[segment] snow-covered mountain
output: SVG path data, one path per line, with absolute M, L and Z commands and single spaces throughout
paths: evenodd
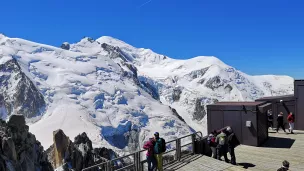
M 1 86 L 0 91 L 4 96 L 5 105 L 13 106 L 14 112 L 30 111 L 27 120 L 34 123 L 30 126 L 30 130 L 46 148 L 52 144 L 52 131 L 61 129 L 72 138 L 85 130 L 95 146 L 112 147 L 117 153 L 136 150 L 141 146 L 143 141 L 155 131 L 159 131 L 167 140 L 189 133 L 194 129 L 206 133 L 206 111 L 205 105 L 219 101 L 231 100 L 235 101 L 252 100 L 265 96 L 289 94 L 293 93 L 293 78 L 286 76 L 275 76 L 271 75 L 259 76 L 251 76 L 241 72 L 214 57 L 198 57 L 187 60 L 177 60 L 155 53 L 151 49 L 136 48 L 124 42 L 111 37 L 104 36 L 96 40 L 85 38 L 74 44 L 64 43 L 58 48 L 15 38 L 10 38 L 0 35 L 0 80 Z M 19 101 L 27 101 L 22 105 L 15 105 L 17 100 L 7 94 L 20 92 L 19 88 L 26 90 L 27 98 Z M 10 72 L 7 68 L 14 64 L 14 75 L 24 75 L 24 80 L 22 76 L 8 76 Z M 7 86 L 3 88 L 4 83 L 16 87 Z M 24 86 L 16 86 L 22 82 Z M 35 103 L 35 107 L 28 106 Z M 6 113 L 11 114 L 12 110 Z
M 206 135 L 206 125 L 207 120 L 206 113 L 206 105 L 212 103 L 219 101 L 251 101 L 264 96 L 272 96 L 289 94 L 293 94 L 293 78 L 286 76 L 265 75 L 257 76 L 250 76 L 224 63 L 216 57 L 208 56 L 201 56 L 185 60 L 178 60 L 170 58 L 166 56 L 155 53 L 151 49 L 136 48 L 122 41 L 110 37 L 105 36 L 96 40 L 101 43 L 105 43 L 117 47 L 134 63 L 138 70 L 139 79 L 151 86 L 156 90 L 162 103 L 174 107 L 187 123 L 196 130 L 200 130 Z
M 191 132 L 191 128 L 177 117 L 168 106 L 162 104 L 149 94 L 150 90 L 139 83 L 136 69 L 132 63 L 123 60 L 123 56 L 116 52 L 115 47 L 103 45 L 88 38 L 84 38 L 78 43 L 71 45 L 70 51 L 46 45 L 36 43 L 16 38 L 9 38 L 2 35 L 0 39 L 0 79 L 1 86 L 0 93 L 4 95 L 4 103 L 15 109 L 7 111 L 8 115 L 15 113 L 22 113 L 26 111 L 31 111 L 31 115 L 26 115 L 31 123 L 30 130 L 47 149 L 53 142 L 53 131 L 61 129 L 72 139 L 80 133 L 86 132 L 95 147 L 109 147 L 119 153 L 137 150 L 141 147 L 143 142 L 157 131 L 168 139 L 173 139 Z

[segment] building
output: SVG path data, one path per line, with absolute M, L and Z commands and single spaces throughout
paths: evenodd
M 268 136 L 267 113 L 268 109 L 272 109 L 274 118 L 274 126 L 276 126 L 276 119 L 279 112 L 283 112 L 285 120 L 285 127 L 288 128 L 287 119 L 288 114 L 283 105 L 284 103 L 290 112 L 292 112 L 295 116 L 295 130 L 304 130 L 304 80 L 294 80 L 294 94 L 290 95 L 281 96 L 265 97 L 258 99 L 254 102 L 221 102 L 207 106 L 207 112 L 208 132 L 220 129 L 227 126 L 231 126 L 236 135 L 242 144 L 247 145 L 255 146 L 259 146 L 267 140 Z
M 267 112 L 267 110 L 271 109 L 272 105 L 273 104 L 261 101 L 255 102 L 221 102 L 207 106 L 208 133 L 214 130 L 219 130 L 229 125 L 233 130 L 240 142 L 242 144 L 254 146 L 259 146 L 263 143 L 268 139 Z

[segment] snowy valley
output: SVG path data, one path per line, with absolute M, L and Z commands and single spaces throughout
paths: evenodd
M 2 112 L 1 118 L 6 119 L 12 114 L 22 114 L 26 116 L 30 130 L 46 149 L 53 143 L 53 131 L 61 129 L 72 139 L 82 132 L 86 132 L 94 147 L 106 147 L 112 149 L 118 154 L 122 154 L 141 149 L 142 143 L 157 131 L 168 140 L 174 139 L 194 131 L 201 131 L 206 135 L 206 105 L 219 101 L 251 101 L 264 96 L 284 95 L 293 93 L 293 78 L 286 76 L 265 75 L 261 76 L 250 76 L 224 63 L 215 57 L 197 57 L 186 60 L 177 60 L 155 53 L 151 49 L 136 48 L 124 42 L 111 37 L 105 36 L 95 40 L 87 37 L 74 44 L 64 43 L 60 48 L 41 44 L 17 38 L 10 38 L 0 34 L 0 91 L 6 111 Z

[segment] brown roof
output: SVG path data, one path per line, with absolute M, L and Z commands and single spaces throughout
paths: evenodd
M 271 100 L 280 99 L 289 98 L 293 98 L 294 96 L 294 94 L 289 94 L 291 95 L 276 96 L 273 96 L 263 97 L 259 99 L 256 100 Z
M 243 101 L 245 102 L 220 102 L 213 104 L 210 105 L 218 105 L 233 106 L 243 106 L 241 105 L 250 106 L 254 106 L 259 105 L 264 103 L 266 103 L 261 101 L 253 102 L 247 102 Z

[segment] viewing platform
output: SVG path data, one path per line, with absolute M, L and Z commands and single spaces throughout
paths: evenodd
M 244 145 L 240 145 L 235 149 L 236 159 L 238 166 L 234 166 L 221 161 L 216 160 L 207 156 L 199 155 L 192 155 L 186 156 L 179 161 L 176 162 L 165 167 L 165 170 L 170 171 L 176 170 L 177 171 L 196 171 L 200 170 L 205 171 L 239 171 L 243 170 L 260 171 L 275 171 L 282 165 L 282 161 L 286 160 L 290 162 L 290 170 L 295 171 L 304 171 L 304 131 L 295 131 L 294 130 L 295 134 L 287 134 L 282 131 L 276 133 L 273 131 L 269 131 L 269 139 L 261 147 L 257 147 Z M 229 159 L 229 153 L 228 156 Z

